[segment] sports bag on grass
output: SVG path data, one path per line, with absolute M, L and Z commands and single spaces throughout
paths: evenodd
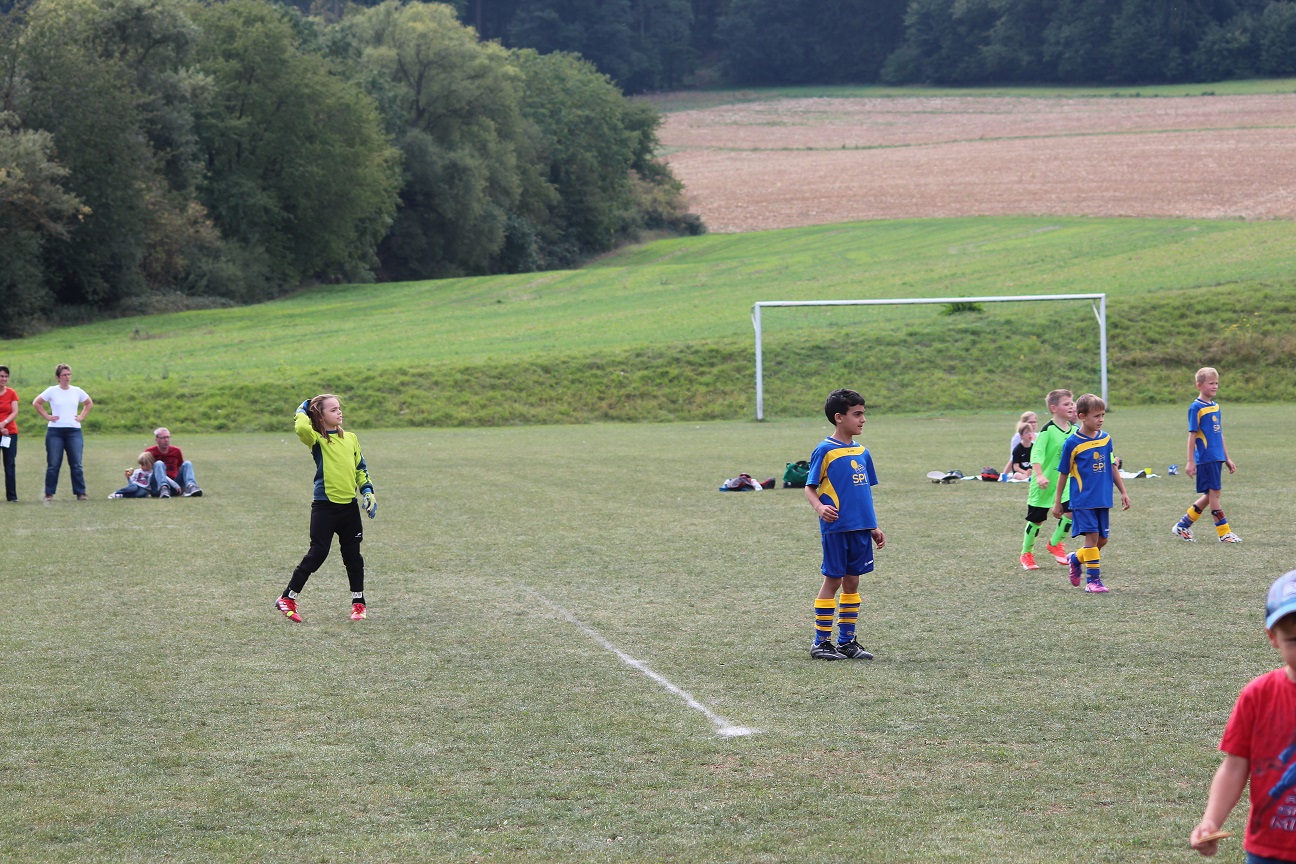
M 782 478 L 782 482 L 783 488 L 802 488 L 807 484 L 809 464 L 804 460 L 800 460 L 792 463 L 786 463 L 786 468 Z

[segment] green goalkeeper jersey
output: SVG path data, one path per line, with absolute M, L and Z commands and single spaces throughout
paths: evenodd
M 1037 485 L 1034 470 L 1029 483 L 1028 506 L 1049 508 L 1053 507 L 1056 484 L 1059 480 L 1058 464 L 1063 447 L 1074 428 L 1071 424 L 1064 430 L 1057 425 L 1055 421 L 1051 420 L 1039 431 L 1031 450 L 1031 463 L 1040 467 L 1049 484 L 1046 490 Z M 1069 489 L 1065 489 L 1061 501 L 1069 501 L 1070 494 Z

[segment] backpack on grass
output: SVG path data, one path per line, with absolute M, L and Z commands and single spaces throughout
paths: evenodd
M 786 463 L 786 468 L 782 478 L 782 482 L 783 488 L 804 488 L 808 477 L 809 464 L 805 459 L 790 463 Z

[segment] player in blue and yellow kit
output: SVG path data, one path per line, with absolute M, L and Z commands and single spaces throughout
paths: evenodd
M 1104 593 L 1108 591 L 1100 579 L 1100 550 L 1107 544 L 1109 532 L 1109 511 L 1113 504 L 1112 485 L 1120 490 L 1123 511 L 1130 508 L 1130 499 L 1123 481 L 1113 462 L 1111 437 L 1101 430 L 1105 419 L 1106 403 L 1095 394 L 1085 394 L 1075 402 L 1079 426 L 1064 443 L 1058 465 L 1059 474 L 1068 478 L 1073 525 L 1072 536 L 1084 536 L 1084 546 L 1068 557 L 1071 584 L 1079 586 L 1083 569 L 1086 580 L 1085 590 L 1090 593 Z M 1055 490 L 1053 515 L 1061 519 L 1063 483 L 1059 482 Z
M 880 549 L 885 545 L 885 536 L 878 527 L 870 488 L 878 483 L 870 452 L 855 440 L 865 424 L 865 400 L 857 391 L 841 389 L 831 392 L 825 404 L 825 415 L 835 426 L 833 434 L 817 445 L 810 458 L 805 493 L 820 520 L 823 560 L 821 571 L 824 579 L 814 606 L 815 632 L 811 658 L 829 660 L 874 658 L 856 639 L 856 627 L 861 601 L 859 590 L 860 576 L 874 570 L 873 545 Z M 835 612 L 838 626 L 837 644 L 831 639 Z
M 363 533 L 357 502 L 357 490 L 363 500 L 363 508 L 371 520 L 376 515 L 377 505 L 371 480 L 356 435 L 343 431 L 341 402 L 333 394 L 322 394 L 301 403 L 295 417 L 295 434 L 310 450 L 315 465 L 314 488 L 309 531 L 310 548 L 293 572 L 288 585 L 274 606 L 291 621 L 302 622 L 296 602 L 308 579 L 324 562 L 328 556 L 333 536 L 337 535 L 352 594 L 352 620 L 362 620 L 368 617 L 364 589 L 364 561 L 360 551 Z
M 1204 367 L 1196 372 L 1195 381 L 1200 394 L 1189 407 L 1186 475 L 1196 478 L 1196 491 L 1200 496 L 1171 530 L 1175 535 L 1187 541 L 1194 541 L 1192 526 L 1208 507 L 1213 516 L 1218 538 L 1221 542 L 1240 543 L 1242 539 L 1232 531 L 1222 509 L 1220 498 L 1222 483 L 1222 468 L 1227 465 L 1230 475 L 1236 471 L 1236 465 L 1228 456 L 1223 433 L 1220 406 L 1213 400 L 1219 389 L 1219 375 L 1213 367 Z

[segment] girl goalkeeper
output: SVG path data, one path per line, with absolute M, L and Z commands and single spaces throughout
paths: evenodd
M 333 535 L 337 535 L 352 594 L 351 620 L 361 620 L 367 617 L 364 589 L 364 562 L 360 550 L 363 534 L 357 501 L 357 490 L 361 497 L 363 509 L 371 519 L 375 517 L 377 506 L 373 488 L 357 437 L 342 428 L 343 413 L 338 397 L 332 394 L 322 394 L 301 403 L 295 417 L 295 434 L 310 449 L 316 467 L 309 533 L 310 548 L 292 574 L 287 587 L 275 602 L 275 608 L 293 622 L 302 622 L 296 602 L 311 574 L 318 570 L 328 556 Z

